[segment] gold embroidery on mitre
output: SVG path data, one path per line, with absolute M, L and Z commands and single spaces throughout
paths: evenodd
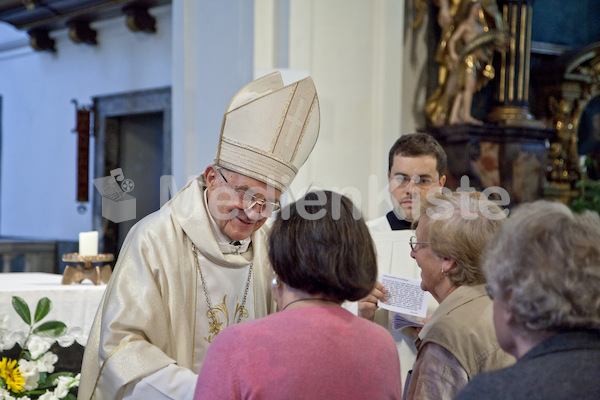
M 293 153 L 290 159 L 291 163 L 295 160 L 298 150 L 303 140 L 308 126 L 314 110 L 315 106 L 317 103 L 316 99 L 317 99 L 316 93 L 315 95 L 312 102 L 310 106 L 310 109 L 305 121 L 301 134 L 298 140 Z
M 273 153 L 277 142 L 281 133 L 288 111 L 297 89 L 300 82 L 297 82 L 290 86 L 290 92 L 289 94 L 282 112 L 280 120 L 276 128 L 275 135 L 273 136 L 269 150 L 269 152 Z
M 248 145 L 232 139 L 228 137 L 222 137 L 222 142 L 242 149 L 250 151 L 263 156 L 268 159 L 270 159 L 280 163 L 284 166 L 290 169 L 296 173 L 298 172 L 298 168 L 297 168 L 288 160 L 286 160 L 273 153 Z
M 312 86 L 303 81 L 296 84 L 289 100 L 283 113 L 284 118 L 275 138 L 272 149 L 273 154 L 291 162 L 293 161 L 303 138 L 310 116 L 316 96 Z M 285 131 L 285 135 L 281 134 Z
M 222 303 L 216 306 L 211 309 L 207 310 L 206 315 L 209 325 L 209 335 L 203 339 L 210 343 L 211 343 L 215 336 L 219 334 L 225 327 L 229 326 L 230 322 L 228 309 L 226 303 L 226 295 L 224 295 Z M 241 318 L 249 318 L 249 313 L 247 309 L 239 304 L 239 298 L 238 298 L 234 315 L 233 316 L 233 321 L 235 321 L 237 316 L 241 313 Z M 219 312 L 224 316 L 224 322 L 222 322 L 219 317 Z M 223 326 L 224 323 L 227 325 Z

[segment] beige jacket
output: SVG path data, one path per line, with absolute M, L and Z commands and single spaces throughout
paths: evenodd
M 419 352 L 427 342 L 433 342 L 445 348 L 455 356 L 467 373 L 469 380 L 479 373 L 499 369 L 514 363 L 515 359 L 502 350 L 496 338 L 493 321 L 492 302 L 486 293 L 484 284 L 473 286 L 461 286 L 453 292 L 442 302 L 429 320 L 422 329 L 416 342 L 417 348 Z

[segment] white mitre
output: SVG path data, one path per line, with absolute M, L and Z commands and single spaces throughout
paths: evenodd
M 250 83 L 240 90 L 232 99 L 224 116 L 219 144 L 214 164 L 227 169 L 250 177 L 265 183 L 283 192 L 287 189 L 314 147 L 319 133 L 320 119 L 319 101 L 314 83 L 310 77 L 304 79 L 284 87 L 280 72 L 274 72 Z

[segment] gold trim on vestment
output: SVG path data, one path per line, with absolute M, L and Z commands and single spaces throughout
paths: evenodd
M 130 339 L 122 343 L 114 349 L 109 354 L 103 362 L 98 374 L 92 393 L 90 400 L 94 397 L 94 394 L 98 385 L 100 377 L 101 377 L 103 369 L 106 364 L 106 363 L 115 352 L 119 350 L 126 345 L 130 343 L 136 341 L 140 341 L 144 339 L 138 338 L 136 339 Z

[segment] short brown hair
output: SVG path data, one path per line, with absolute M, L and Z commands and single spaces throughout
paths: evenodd
M 283 208 L 279 214 L 269 234 L 269 259 L 275 272 L 281 281 L 293 288 L 312 294 L 320 294 L 335 301 L 358 300 L 369 294 L 374 287 L 377 277 L 377 267 L 374 246 L 368 229 L 358 210 L 348 198 L 340 194 L 329 191 L 316 191 L 307 194 L 299 200 Z
M 440 176 L 445 174 L 447 167 L 447 156 L 443 148 L 435 138 L 429 134 L 422 132 L 417 133 L 402 135 L 394 144 L 390 149 L 389 156 L 388 172 L 390 172 L 393 164 L 394 158 L 397 155 L 408 157 L 431 156 L 436 159 L 436 168 Z

